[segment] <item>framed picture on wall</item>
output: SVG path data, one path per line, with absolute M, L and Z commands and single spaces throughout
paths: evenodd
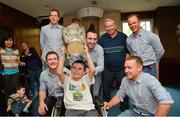
M 176 34 L 177 42 L 180 43 L 180 22 L 178 25 L 177 23 L 177 27 Z
M 176 35 L 177 41 L 180 45 L 180 13 L 178 12 L 177 13 L 177 20 L 176 31 Z M 180 5 L 177 9 L 177 11 L 179 11 L 180 9 Z

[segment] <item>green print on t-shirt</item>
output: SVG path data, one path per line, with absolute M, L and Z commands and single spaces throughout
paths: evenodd
M 70 83 L 69 84 L 69 90 L 72 91 L 76 91 L 77 90 L 76 86 Z
M 83 97 L 83 94 L 79 91 L 83 89 L 79 88 L 78 88 L 74 85 L 70 83 L 69 84 L 69 89 L 73 94 L 73 100 L 76 101 L 81 101 Z

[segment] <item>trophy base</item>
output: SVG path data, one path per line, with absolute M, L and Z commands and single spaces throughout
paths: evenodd
M 85 62 L 86 64 L 86 59 L 84 57 L 82 52 L 81 54 L 77 55 L 68 55 L 68 58 L 67 59 L 70 66 L 72 65 L 72 63 L 78 60 L 81 60 Z

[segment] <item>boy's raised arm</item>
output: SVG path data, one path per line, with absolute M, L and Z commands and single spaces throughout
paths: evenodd
M 58 66 L 57 71 L 58 76 L 62 84 L 64 84 L 64 82 L 65 76 L 63 71 L 64 67 L 65 57 L 65 48 L 63 47 L 61 51 L 62 55 L 61 53 L 61 57 L 60 57 Z

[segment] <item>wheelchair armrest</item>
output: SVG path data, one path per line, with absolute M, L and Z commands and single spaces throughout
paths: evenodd
M 56 103 L 53 108 L 52 110 L 51 117 L 54 117 L 59 116 L 57 117 L 61 116 L 64 116 L 65 110 L 63 99 L 63 97 L 58 97 Z
M 95 106 L 101 107 L 105 104 L 103 104 L 103 100 L 98 96 L 94 96 L 93 99 Z
M 100 116 L 107 117 L 107 114 L 105 109 L 103 108 L 104 104 L 102 99 L 98 96 L 94 96 L 93 99 L 95 107 L 98 112 Z
M 59 97 L 56 102 L 55 107 L 56 108 L 61 108 L 63 104 L 63 97 Z

